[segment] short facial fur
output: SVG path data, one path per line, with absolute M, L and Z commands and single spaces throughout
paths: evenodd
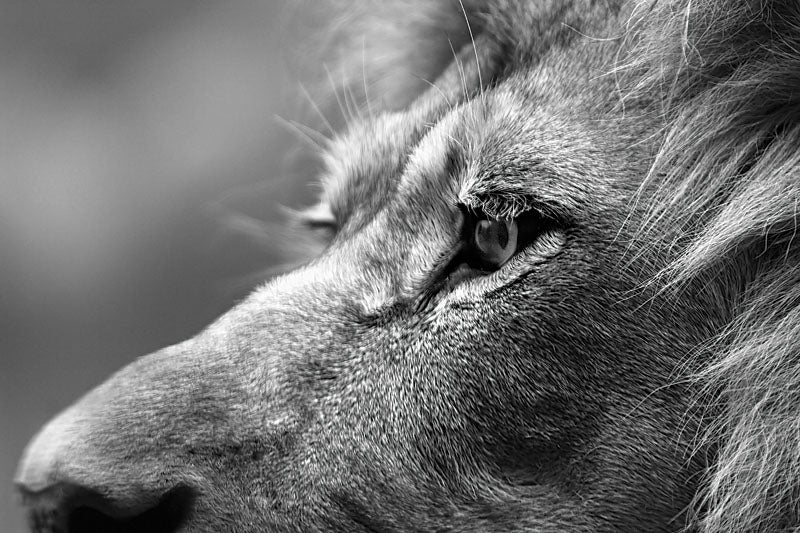
M 778 424 L 799 420 L 790 398 L 774 391 L 796 385 L 798 256 L 789 209 L 799 200 L 797 97 L 783 90 L 799 57 L 800 12 L 777 2 L 731 10 L 725 2 L 618 3 L 499 0 L 485 5 L 438 6 L 435 14 L 474 33 L 446 62 L 420 66 L 436 75 L 424 91 L 409 85 L 401 96 L 384 77 L 384 108 L 375 103 L 325 144 L 320 203 L 336 233 L 321 253 L 296 270 L 271 280 L 192 340 L 147 356 L 126 367 L 56 418 L 30 443 L 17 477 L 31 510 L 32 523 L 49 532 L 77 519 L 73 509 L 85 504 L 123 520 L 157 504 L 164 494 L 174 494 L 183 510 L 174 531 L 592 531 L 769 530 L 797 525 L 794 447 L 776 449 L 773 438 L 752 449 L 747 435 L 779 432 Z M 539 237 L 495 272 L 450 268 L 463 242 L 466 219 L 477 211 L 493 219 L 512 219 L 534 212 L 543 220 Z M 760 101 L 749 101 L 737 91 L 766 63 L 772 68 Z M 746 469 L 769 457 L 787 470 L 765 481 L 748 479 Z M 729 211 L 737 206 L 759 223 L 749 227 Z M 756 374 L 752 368 L 771 364 L 784 379 Z M 764 503 L 756 488 L 777 496 L 778 504 Z M 424 55 L 414 41 L 390 43 Z M 756 346 L 774 343 L 770 361 Z M 718 123 L 691 122 L 701 111 Z M 743 101 L 737 110 L 723 108 L 735 96 Z M 763 191 L 767 178 L 783 192 Z M 767 39 L 775 55 L 761 57 Z

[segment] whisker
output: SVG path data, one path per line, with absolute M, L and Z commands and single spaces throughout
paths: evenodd
M 304 84 L 300 83 L 299 85 L 302 93 L 309 102 L 313 108 L 319 116 L 323 124 L 329 131 L 332 137 L 336 134 L 335 130 L 316 102 L 310 94 Z
M 362 114 L 359 105 L 357 104 L 357 100 L 352 92 L 352 87 L 347 82 L 347 77 L 342 66 L 342 89 L 344 100 L 351 117 L 355 118 L 356 116 L 359 120 L 363 120 Z
M 594 37 L 583 32 L 571 25 L 567 23 L 562 21 L 561 25 L 571 30 L 580 36 L 592 41 L 599 42 L 611 42 L 619 39 L 621 36 L 607 37 Z
M 353 119 L 351 117 L 343 104 L 338 92 L 338 88 L 328 67 L 326 63 L 323 67 L 326 73 L 327 77 L 332 89 L 334 96 L 339 108 L 340 113 L 345 120 L 349 122 Z
M 304 141 L 311 145 L 313 149 L 324 150 L 325 147 L 329 140 L 326 136 L 310 127 L 292 120 L 288 120 L 276 114 L 274 117 L 278 123 L 296 136 L 299 140 Z
M 366 36 L 362 36 L 362 77 L 363 83 L 364 97 L 370 119 L 374 118 L 373 112 L 369 95 L 368 85 L 366 73 Z
M 463 95 L 465 100 L 469 99 L 468 98 L 467 84 L 464 70 L 461 62 L 455 50 L 451 39 L 448 37 L 448 43 L 454 58 L 454 60 L 458 69 L 462 84 Z
M 413 76 L 422 81 L 437 91 L 447 103 L 451 110 L 455 107 L 449 97 L 445 94 L 439 86 L 425 78 L 415 75 Z
M 458 0 L 461 8 L 471 41 L 477 69 L 477 73 L 481 96 L 484 97 L 484 87 L 482 77 L 480 62 L 475 40 L 469 19 L 462 0 Z

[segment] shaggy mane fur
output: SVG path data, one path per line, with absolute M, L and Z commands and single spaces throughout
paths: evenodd
M 713 353 L 696 375 L 706 396 L 697 400 L 712 417 L 704 441 L 717 451 L 703 491 L 697 497 L 697 515 L 703 531 L 775 531 L 797 526 L 800 518 L 800 241 L 797 237 L 800 196 L 800 5 L 794 2 L 683 1 L 670 3 L 649 3 L 636 6 L 629 38 L 634 44 L 621 67 L 631 88 L 625 99 L 644 101 L 651 112 L 659 114 L 664 124 L 662 145 L 643 187 L 655 190 L 646 200 L 648 213 L 639 237 L 658 244 L 673 260 L 655 283 L 666 287 L 698 282 L 737 304 L 730 324 L 713 345 Z
M 660 122 L 660 148 L 636 198 L 636 207 L 647 213 L 637 234 L 642 243 L 669 258 L 669 264 L 651 284 L 679 299 L 681 286 L 702 286 L 722 302 L 736 302 L 728 326 L 690 367 L 701 394 L 696 403 L 709 419 L 709 431 L 700 437 L 704 448 L 713 451 L 703 488 L 697 496 L 694 526 L 703 531 L 774 531 L 800 525 L 800 238 L 797 234 L 800 199 L 800 4 L 792 1 L 679 0 L 638 2 L 619 6 L 627 23 L 618 29 L 618 62 L 608 74 L 619 78 L 619 104 L 625 113 L 641 113 Z M 367 98 L 383 102 L 382 108 L 398 108 L 444 68 L 471 37 L 488 31 L 510 57 L 536 56 L 536 32 L 528 28 L 537 23 L 537 5 L 553 3 L 504 0 L 486 3 L 450 1 L 436 2 L 406 0 L 402 2 L 370 2 L 344 11 L 337 0 L 324 8 L 348 13 L 319 42 L 334 75 L 330 83 L 352 115 L 365 108 Z M 581 23 L 566 21 L 549 31 L 582 32 Z M 441 27 L 450 38 L 450 43 L 439 40 Z M 587 9 L 606 2 L 579 2 Z M 569 1 L 556 14 L 565 15 Z

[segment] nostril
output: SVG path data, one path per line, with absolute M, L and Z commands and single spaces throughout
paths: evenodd
M 66 533 L 108 532 L 139 532 L 168 533 L 176 531 L 185 521 L 189 514 L 194 498 L 193 492 L 188 487 L 177 487 L 163 495 L 156 505 L 138 514 L 131 516 L 115 516 L 113 510 L 107 506 L 81 505 L 74 507 L 68 516 Z
M 94 491 L 78 486 L 61 483 L 35 493 L 22 488 L 23 504 L 27 507 L 30 530 L 35 533 L 78 533 L 105 532 L 114 533 L 121 532 L 130 533 L 139 532 L 168 533 L 176 531 L 185 523 L 190 513 L 195 497 L 194 491 L 187 486 L 179 486 L 167 492 L 152 506 L 137 512 L 126 511 L 122 512 L 109 500 Z

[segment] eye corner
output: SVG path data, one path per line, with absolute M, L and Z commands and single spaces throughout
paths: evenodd
M 340 229 L 340 224 L 330 204 L 323 201 L 316 204 L 310 207 L 299 209 L 286 209 L 286 213 L 288 217 L 290 225 L 316 234 L 324 234 L 329 241 Z
M 336 217 L 331 206 L 328 202 L 322 201 L 316 203 L 312 206 L 295 210 L 289 210 L 290 216 L 301 223 L 310 225 L 319 224 L 336 224 Z

